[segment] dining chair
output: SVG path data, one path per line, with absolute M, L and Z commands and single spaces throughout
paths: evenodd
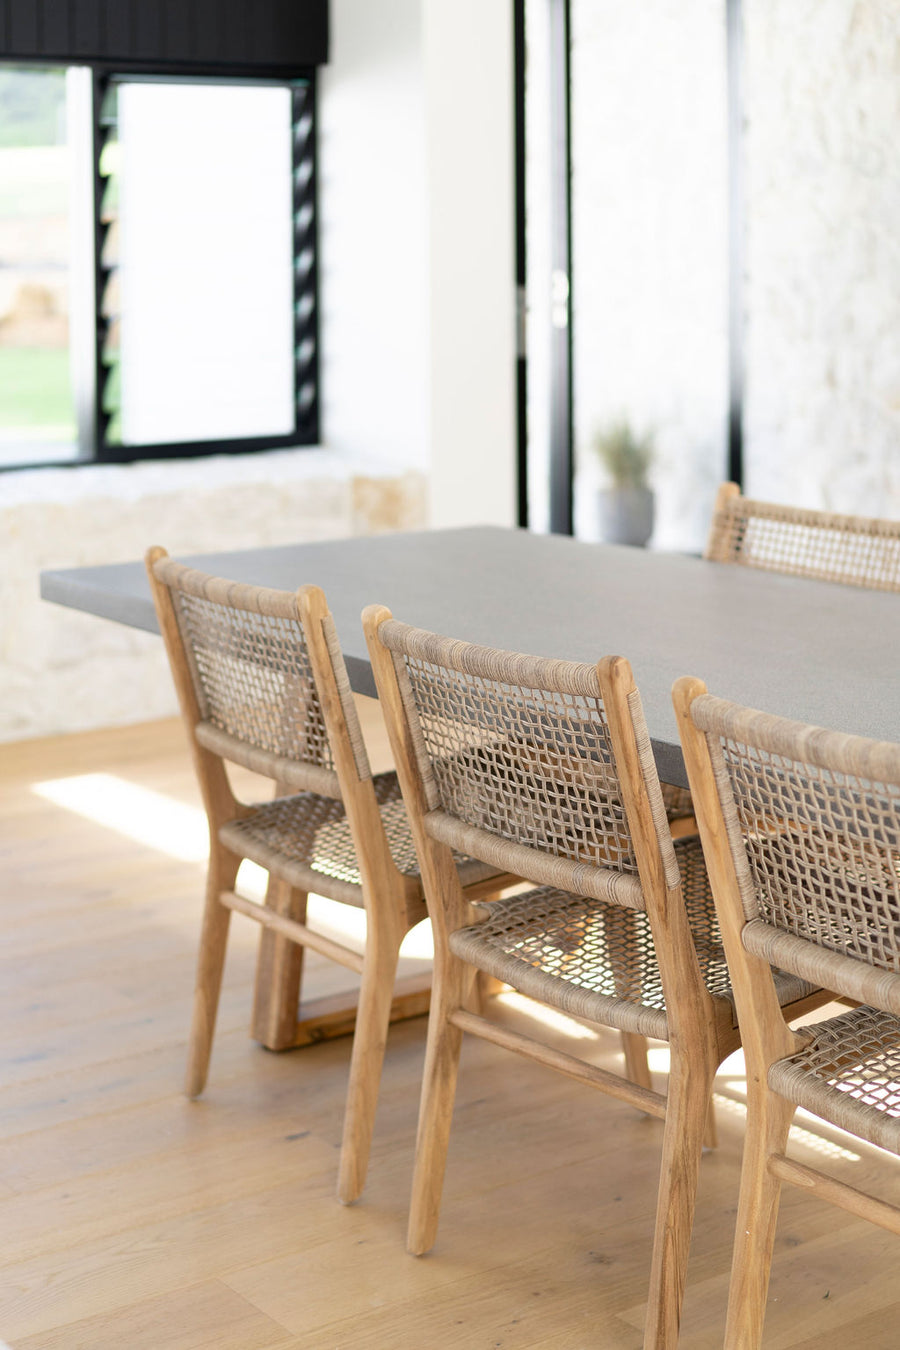
M 365 1181 L 400 946 L 405 934 L 427 915 L 414 847 L 395 772 L 372 774 L 334 624 L 321 589 L 307 585 L 294 594 L 210 577 L 173 559 L 157 546 L 146 554 L 146 565 L 209 823 L 210 853 L 186 1079 L 187 1095 L 199 1096 L 207 1080 L 231 911 L 257 920 L 275 938 L 271 977 L 278 989 L 257 989 L 257 1000 L 273 997 L 274 1018 L 282 1020 L 281 1043 L 291 1043 L 296 1028 L 303 952 L 308 947 L 361 975 L 337 1192 L 345 1204 L 357 1199 Z M 366 939 L 363 953 L 306 926 L 307 895 L 311 892 L 366 911 Z M 226 765 L 240 765 L 276 782 L 276 799 L 251 805 L 235 797 Z M 495 891 L 505 880 L 493 866 L 456 856 L 453 864 L 468 895 Z M 247 858 L 269 871 L 269 889 L 263 904 L 234 891 L 239 866 Z
M 428 1252 L 436 1238 L 462 1035 L 469 1033 L 555 1069 L 665 1121 L 645 1339 L 647 1349 L 676 1346 L 702 1147 L 716 1068 L 739 1043 L 734 1008 L 698 837 L 672 838 L 639 698 L 628 662 L 616 656 L 591 665 L 523 656 L 452 640 L 398 623 L 386 608 L 371 606 L 362 617 L 419 860 L 435 937 L 435 964 L 407 1243 L 412 1254 Z M 468 991 L 478 970 L 553 1008 L 600 1025 L 670 1042 L 671 1061 L 666 1094 L 559 1050 L 468 1008 Z M 462 891 L 452 860 L 454 848 L 530 882 L 529 890 L 473 908 Z M 779 997 L 792 1015 L 818 998 L 803 981 L 778 976 Z
M 710 695 L 699 679 L 678 680 L 674 693 L 688 770 L 735 994 L 747 1070 L 747 1120 L 725 1342 L 727 1350 L 760 1347 L 781 1187 L 788 1182 L 900 1234 L 900 1208 L 786 1156 L 791 1121 L 798 1107 L 891 1153 L 900 1154 L 900 747 L 816 728 L 742 707 Z M 794 1032 L 782 1020 L 772 966 L 835 991 L 857 1006 Z
M 736 484 L 727 482 L 719 486 L 704 556 L 709 561 L 741 564 L 770 571 L 879 590 L 900 591 L 900 521 L 848 515 L 763 502 L 744 497 Z

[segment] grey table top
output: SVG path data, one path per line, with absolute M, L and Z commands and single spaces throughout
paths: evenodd
M 589 662 L 611 653 L 629 657 L 639 686 L 661 776 L 669 782 L 686 782 L 670 695 L 673 679 L 686 673 L 702 677 L 713 693 L 803 721 L 886 740 L 900 739 L 897 710 L 900 596 L 760 572 L 679 555 L 594 544 L 490 526 L 196 555 L 189 560 L 205 570 L 236 580 L 291 590 L 310 581 L 323 587 L 332 609 L 354 689 L 362 693 L 375 693 L 359 617 L 366 603 L 382 602 L 404 621 L 467 640 L 530 653 Z M 142 562 L 43 572 L 40 592 L 45 599 L 149 631 L 158 631 Z

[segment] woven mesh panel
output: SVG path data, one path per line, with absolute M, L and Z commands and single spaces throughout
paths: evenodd
M 181 592 L 173 591 L 173 600 L 193 662 L 194 681 L 204 717 L 227 734 L 274 754 L 333 770 L 333 761 L 300 622 L 231 608 Z
M 507 963 L 493 964 L 491 954 L 506 956 L 563 984 L 663 1010 L 664 998 L 647 914 L 597 900 L 580 898 L 552 887 L 543 887 L 491 904 L 488 918 L 482 923 L 450 934 L 450 947 L 459 954 L 516 986 L 515 972 Z M 555 996 L 549 983 L 545 996 L 550 1003 L 559 1003 L 563 990 Z
M 780 930 L 900 974 L 900 787 L 866 782 L 725 738 L 721 742 L 748 857 L 760 917 Z
M 900 1152 L 900 1018 L 865 1006 L 812 1027 L 813 1039 L 800 1053 L 771 1065 L 768 1076 L 770 1087 L 790 1100 L 875 1143 Z
M 560 1007 L 572 1008 L 566 985 L 663 1012 L 666 1005 L 649 922 L 646 912 L 626 910 L 604 901 L 581 898 L 549 886 L 491 903 L 486 921 L 451 935 L 450 945 L 459 955 L 516 986 L 526 983 L 516 969 L 519 964 L 546 977 L 543 989 L 532 985 L 533 994 Z M 720 933 L 700 841 L 692 838 L 675 843 L 684 897 L 703 981 L 710 992 L 735 1006 Z M 776 971 L 776 989 L 781 1003 L 790 1002 L 808 992 L 808 987 Z M 664 1035 L 662 1028 L 646 1028 L 647 1034 Z M 610 1021 L 608 1008 L 600 1020 Z
M 355 887 L 362 886 L 359 865 L 343 803 L 314 793 L 299 793 L 258 805 L 249 816 L 228 823 L 224 828 L 227 843 L 241 851 L 242 855 L 267 867 L 277 867 L 278 859 L 306 865 L 322 876 Z M 401 873 L 417 880 L 419 876 L 419 865 L 396 774 L 389 772 L 374 776 L 373 784 L 393 860 Z M 453 851 L 463 885 L 491 876 L 494 869 Z M 362 904 L 362 891 L 357 897 L 341 896 L 351 903 Z
M 312 793 L 301 793 L 285 798 L 279 798 L 256 808 L 250 816 L 229 823 L 219 832 L 225 843 L 246 857 L 268 868 L 280 861 L 304 864 L 323 877 L 358 887 L 361 883 L 358 862 L 343 804 L 339 801 Z M 362 904 L 362 891 L 354 903 Z
M 793 512 L 788 508 L 767 507 L 763 504 L 748 503 L 746 508 L 731 512 L 723 529 L 717 554 L 747 565 L 782 573 L 838 582 L 874 589 L 900 591 L 900 527 L 892 534 L 876 529 L 861 519 L 855 527 L 852 518 L 831 525 L 816 523 L 814 513 Z
M 638 871 L 626 824 L 609 735 L 600 699 L 537 689 L 521 689 L 499 681 L 447 669 L 407 655 L 406 664 L 429 759 L 443 810 L 468 824 L 519 844 L 537 848 L 569 860 L 631 872 Z
M 733 1001 L 730 980 L 727 968 L 719 923 L 710 885 L 700 838 L 692 837 L 675 842 L 675 851 L 681 877 L 683 898 L 694 941 L 703 980 L 710 992 Z

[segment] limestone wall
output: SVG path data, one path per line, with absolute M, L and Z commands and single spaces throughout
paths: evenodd
M 742 165 L 744 178 L 745 476 L 747 491 L 768 499 L 900 518 L 900 5 L 894 0 L 742 0 L 744 44 Z M 724 0 L 649 0 L 636 7 L 605 0 L 575 0 L 572 73 L 575 339 L 576 511 L 579 534 L 596 538 L 594 496 L 601 479 L 589 449 L 594 428 L 622 414 L 656 434 L 657 547 L 698 549 L 704 541 L 714 486 L 726 472 L 728 230 Z M 539 328 L 530 353 L 535 391 L 549 367 Z M 532 178 L 540 182 L 541 144 L 531 139 Z M 532 410 L 539 436 L 548 417 L 534 394 Z
M 747 332 L 747 385 L 745 411 L 748 491 L 763 497 L 832 509 L 900 517 L 900 54 L 900 7 L 891 0 L 745 0 L 747 239 L 745 309 Z
M 326 451 L 312 450 L 158 463 L 10 473 L 0 476 L 0 742 L 167 716 L 177 710 L 160 639 L 40 600 L 38 587 L 40 570 L 137 559 L 154 542 L 174 554 L 317 540 L 421 527 L 424 523 L 425 480 L 420 472 L 387 471 Z

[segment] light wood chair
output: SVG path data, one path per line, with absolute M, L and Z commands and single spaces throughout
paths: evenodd
M 435 1242 L 462 1035 L 465 1031 L 543 1063 L 665 1121 L 645 1347 L 676 1345 L 701 1153 L 716 1068 L 738 1043 L 735 1013 L 698 838 L 672 840 L 637 690 L 627 661 L 610 657 L 593 666 L 522 656 L 443 638 L 396 622 L 386 608 L 364 610 L 364 626 L 418 853 L 435 936 L 435 968 L 408 1235 L 409 1251 L 421 1255 Z M 482 971 L 563 1012 L 642 1038 L 667 1039 L 672 1053 L 667 1095 L 595 1066 L 470 1011 L 466 1000 L 476 971 Z M 453 848 L 525 877 L 534 889 L 474 909 L 462 892 L 452 860 Z M 818 1000 L 803 981 L 779 978 L 780 997 L 793 1015 Z
M 747 1069 L 747 1124 L 725 1343 L 728 1350 L 760 1347 L 781 1186 L 786 1181 L 900 1234 L 900 1209 L 785 1156 L 792 1118 L 797 1106 L 892 1153 L 900 1154 L 900 747 L 826 731 L 740 707 L 709 695 L 701 680 L 678 680 L 674 693 L 690 780 L 736 997 Z M 860 1007 L 794 1032 L 782 1020 L 771 965 L 836 991 Z
M 878 590 L 900 591 L 900 522 L 792 507 L 745 498 L 736 484 L 723 482 L 719 487 L 704 556 L 707 560 L 745 565 L 771 571 Z
M 210 857 L 186 1079 L 188 1096 L 201 1094 L 207 1078 L 231 912 L 235 910 L 259 922 L 272 943 L 264 987 L 257 986 L 256 1002 L 268 1004 L 278 1045 L 303 1041 L 297 1021 L 303 950 L 307 947 L 361 974 L 340 1165 L 338 1197 L 347 1204 L 359 1196 L 365 1180 L 400 946 L 405 934 L 427 914 L 410 830 L 395 773 L 372 774 L 335 629 L 321 589 L 307 585 L 294 594 L 229 582 L 186 567 L 156 547 L 145 555 L 151 588 L 186 726 L 209 824 Z M 364 955 L 306 926 L 307 895 L 312 892 L 366 911 L 367 931 Z M 228 762 L 272 778 L 283 796 L 255 806 L 238 800 L 227 777 Z M 238 869 L 245 858 L 267 869 L 270 881 L 265 904 L 239 896 L 234 890 Z M 471 893 L 494 892 L 504 883 L 493 866 L 457 857 L 460 881 Z

